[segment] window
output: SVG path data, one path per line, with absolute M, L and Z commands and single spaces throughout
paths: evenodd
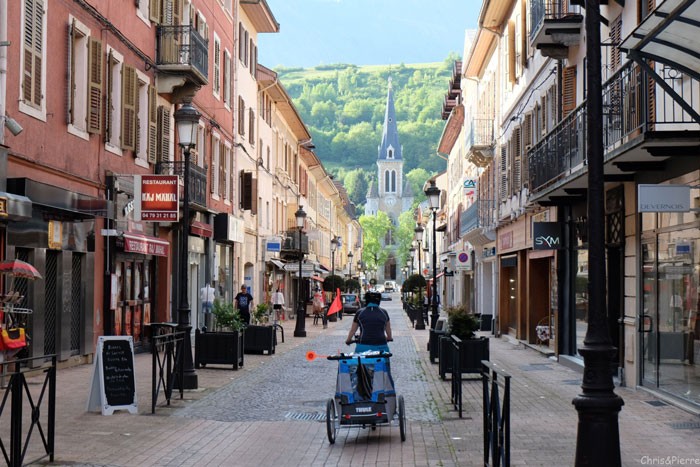
M 173 160 L 171 151 L 172 147 L 171 142 L 173 139 L 171 132 L 172 127 L 171 122 L 171 110 L 169 107 L 159 106 L 157 112 L 157 151 L 158 161 L 165 162 L 169 162 Z
M 224 156 L 224 167 L 225 187 L 224 198 L 232 201 L 232 187 L 231 172 L 232 168 L 231 166 L 232 162 L 231 155 L 231 145 L 228 141 L 224 145 L 223 158 Z
M 138 86 L 136 71 L 133 67 L 126 65 L 122 67 L 122 73 L 121 82 L 122 86 L 121 101 L 121 131 L 120 140 L 122 149 L 127 150 L 135 151 L 137 143 L 137 128 Z
M 610 41 L 610 61 L 611 71 L 613 72 L 619 69 L 621 62 L 621 53 L 619 47 L 618 47 L 621 43 L 622 15 L 620 15 L 611 22 L 609 31 Z
M 388 170 L 386 170 L 384 174 L 384 190 L 385 192 L 389 192 L 390 191 L 389 186 L 390 188 L 390 174 Z
M 241 62 L 245 63 L 245 58 L 244 56 L 245 52 L 245 48 L 243 40 L 244 36 L 244 28 L 242 23 L 239 23 L 238 40 L 238 46 L 239 44 L 238 51 L 238 57 Z
M 213 93 L 216 98 L 219 98 L 220 94 L 221 82 L 221 75 L 220 71 L 221 61 L 221 47 L 220 40 L 216 34 L 214 34 L 214 55 L 213 60 L 214 66 L 213 75 L 213 84 L 212 82 Z
M 244 29 L 244 36 L 242 39 L 244 49 L 243 50 L 243 54 L 242 61 L 246 67 L 247 65 L 248 67 L 249 51 L 249 35 L 248 31 Z
M 223 85 L 223 98 L 225 106 L 230 109 L 231 105 L 231 55 L 229 51 L 225 49 L 224 56 L 224 62 Z
M 45 56 L 46 48 L 46 5 L 44 0 L 24 0 L 24 6 L 22 51 L 20 58 L 20 68 L 21 72 L 20 85 L 20 94 L 21 98 L 20 109 L 38 118 L 45 119 L 46 104 L 45 99 L 45 84 L 46 62 Z
M 388 151 L 387 158 L 390 159 L 394 159 L 394 153 L 393 148 L 389 148 Z
M 123 57 L 116 51 L 110 49 L 107 54 L 107 80 L 106 87 L 107 91 L 105 107 L 105 141 L 106 147 L 116 154 L 121 154 L 121 134 L 122 112 L 123 108 L 122 103 L 122 94 L 123 90 L 122 79 Z
M 515 22 L 511 19 L 508 23 L 508 30 L 506 38 L 507 54 L 507 58 L 508 82 L 510 86 L 507 85 L 507 89 L 511 89 L 513 84 L 517 81 L 516 66 L 516 45 Z
M 153 146 L 150 139 L 151 131 L 151 115 L 155 114 L 155 109 L 151 107 L 152 87 L 150 86 L 149 79 L 146 75 L 136 71 L 137 83 L 135 135 L 135 155 L 140 162 L 145 166 L 150 160 L 149 148 Z M 155 162 L 155 154 L 154 152 L 152 162 Z M 155 117 L 152 122 L 155 123 Z
M 395 170 L 392 170 L 391 177 L 392 189 L 390 190 L 394 193 L 398 192 L 397 191 L 396 184 L 397 186 L 397 179 L 396 175 L 397 175 Z
M 257 63 L 257 47 L 254 42 L 252 38 L 249 40 L 250 60 L 250 71 L 253 76 L 255 76 L 255 74 Z
M 203 123 L 200 122 L 197 132 L 197 141 L 195 150 L 196 152 L 196 163 L 200 168 L 204 168 L 206 159 L 206 143 L 205 145 L 206 137 L 206 128 Z
M 563 78 L 562 82 L 563 92 L 562 103 L 563 117 L 565 117 L 576 108 L 576 66 L 571 66 L 563 68 Z

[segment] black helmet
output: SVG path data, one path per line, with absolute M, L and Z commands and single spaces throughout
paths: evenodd
M 381 293 L 374 291 L 369 291 L 365 293 L 365 301 L 368 305 L 370 303 L 379 304 L 381 301 L 381 297 L 382 299 Z

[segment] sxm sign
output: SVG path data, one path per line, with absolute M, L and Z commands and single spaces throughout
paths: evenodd
M 562 248 L 562 233 L 561 224 L 557 222 L 533 222 L 533 250 L 550 250 Z

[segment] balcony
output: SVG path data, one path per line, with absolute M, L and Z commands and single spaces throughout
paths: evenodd
M 603 110 L 602 129 L 606 181 L 632 181 L 636 172 L 662 170 L 665 158 L 697 154 L 700 126 L 678 103 L 674 98 L 687 102 L 695 102 L 700 94 L 700 81 L 678 70 L 656 63 L 654 69 L 664 83 L 665 88 L 656 82 L 634 62 L 628 62 L 603 84 L 602 95 Z M 551 200 L 556 196 L 577 188 L 585 188 L 586 182 L 584 175 L 587 171 L 586 102 L 584 102 L 527 152 L 531 200 L 541 200 L 546 196 Z
M 480 246 L 494 241 L 496 237 L 494 229 L 496 224 L 495 220 L 496 216 L 496 203 L 492 200 L 478 200 L 473 204 L 460 214 L 460 237 L 469 242 L 474 246 Z
M 207 174 L 206 169 L 200 167 L 194 164 L 190 164 L 189 183 L 189 197 L 190 203 L 204 209 L 207 207 Z M 185 163 L 182 161 L 174 162 L 158 162 L 156 165 L 156 174 L 165 175 L 177 175 L 184 178 L 184 171 Z M 182 191 L 180 194 L 182 200 L 184 197 Z
M 453 65 L 453 74 L 450 80 L 448 90 L 444 100 L 441 114 L 442 120 L 447 120 L 454 107 L 459 104 L 462 92 L 461 89 L 461 75 L 462 61 L 455 61 Z
M 569 47 L 580 43 L 582 39 L 583 27 L 583 7 L 576 5 L 570 5 L 568 0 L 533 0 L 531 4 L 531 25 L 530 39 L 532 46 L 540 50 L 543 56 L 559 59 L 566 58 Z
M 160 25 L 157 29 L 156 62 L 158 69 L 166 78 L 171 76 L 181 81 L 183 77 L 188 82 L 196 86 L 203 86 L 208 84 L 208 41 L 201 37 L 195 28 L 190 25 L 173 26 L 169 25 Z M 159 89 L 159 93 L 168 91 Z
M 289 231 L 285 232 L 281 247 L 281 252 L 280 256 L 285 259 L 296 258 L 299 256 L 300 245 L 299 230 L 295 231 Z M 306 234 L 302 232 L 301 237 L 301 250 L 303 254 L 309 254 L 309 238 Z
M 471 120 L 466 138 L 466 150 L 467 152 L 466 159 L 478 167 L 487 167 L 494 156 L 494 142 L 493 119 L 487 118 L 478 118 Z

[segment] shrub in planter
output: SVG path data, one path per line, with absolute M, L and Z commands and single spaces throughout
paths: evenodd
M 253 323 L 260 325 L 267 321 L 269 314 L 269 307 L 267 303 L 261 303 L 256 306 L 252 316 Z
M 461 373 L 481 373 L 481 360 L 489 360 L 489 339 L 485 337 L 476 338 L 476 332 L 480 326 L 478 318 L 467 310 L 466 305 L 456 307 L 450 307 L 446 309 L 448 316 L 448 335 L 440 337 L 439 348 L 439 370 L 441 378 L 445 380 L 445 374 L 453 372 L 452 363 L 452 345 L 449 335 L 454 335 L 462 341 L 460 345 Z
M 244 353 L 252 353 L 263 354 L 267 351 L 267 355 L 271 355 L 275 353 L 275 348 L 276 344 L 275 340 L 276 336 L 276 328 L 273 326 L 263 326 L 251 325 L 246 327 L 245 332 L 245 342 Z
M 212 311 L 216 319 L 216 329 L 227 329 L 231 331 L 240 331 L 244 329 L 244 324 L 237 310 L 235 310 L 233 303 L 227 303 L 218 299 L 216 299 L 213 304 Z
M 238 313 L 234 308 L 233 304 L 215 300 L 212 311 L 216 319 L 217 332 L 207 332 L 195 331 L 195 367 L 199 368 L 211 364 L 218 364 L 231 365 L 235 371 L 244 364 L 244 326 Z
M 345 280 L 340 276 L 331 274 L 325 278 L 324 282 L 322 287 L 325 292 L 334 292 L 338 289 L 343 290 L 345 286 Z

